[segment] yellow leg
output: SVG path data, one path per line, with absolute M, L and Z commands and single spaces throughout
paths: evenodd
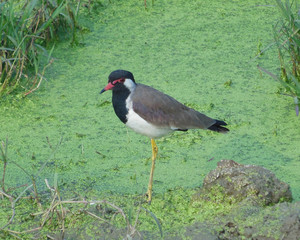
M 152 193 L 153 177 L 155 165 L 155 162 L 158 150 L 157 146 L 154 140 L 155 139 L 151 139 L 152 151 L 152 165 L 150 173 L 150 177 L 149 181 L 147 194 L 148 196 L 148 202 L 150 205 L 152 198 Z

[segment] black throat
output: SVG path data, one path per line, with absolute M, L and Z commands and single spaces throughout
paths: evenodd
M 114 109 L 115 112 L 119 119 L 125 124 L 126 124 L 127 120 L 126 116 L 128 112 L 128 110 L 126 107 L 126 100 L 130 94 L 130 93 L 129 89 L 124 86 L 112 90 L 112 101 Z

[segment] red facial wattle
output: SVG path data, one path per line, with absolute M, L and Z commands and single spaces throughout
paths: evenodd
M 119 78 L 121 79 L 114 80 L 112 83 L 110 82 L 101 90 L 100 94 L 108 90 L 110 90 L 118 83 L 124 83 L 125 79 L 123 78 Z

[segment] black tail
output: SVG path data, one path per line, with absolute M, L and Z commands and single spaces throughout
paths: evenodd
M 222 125 L 226 126 L 227 125 L 224 121 L 216 120 L 216 123 L 209 127 L 208 129 L 214 131 L 222 133 L 226 133 L 230 130 L 222 126 Z

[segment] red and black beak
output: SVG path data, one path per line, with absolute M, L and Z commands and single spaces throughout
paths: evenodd
M 110 81 L 106 86 L 106 87 L 101 90 L 100 94 L 101 94 L 106 91 L 109 90 L 111 90 L 114 86 Z
M 112 82 L 108 82 L 108 85 L 107 83 L 106 87 L 101 90 L 100 94 L 108 90 L 110 90 L 118 83 L 123 83 L 125 82 L 125 78 L 119 78 L 121 79 L 117 79 Z

